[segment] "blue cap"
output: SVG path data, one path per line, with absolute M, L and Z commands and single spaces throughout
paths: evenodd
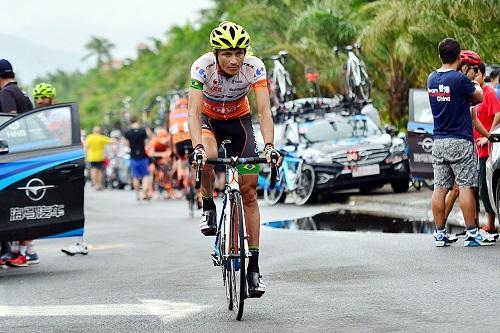
M 13 78 L 14 76 L 14 74 L 13 69 L 11 64 L 8 60 L 4 59 L 0 59 L 0 77 L 7 78 Z

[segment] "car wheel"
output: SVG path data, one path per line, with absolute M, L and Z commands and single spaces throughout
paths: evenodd
M 401 193 L 408 192 L 409 188 L 409 182 L 406 180 L 400 180 L 402 181 L 397 181 L 391 182 L 391 186 L 394 192 L 399 193 Z
M 282 203 L 286 200 L 285 188 L 284 173 L 281 172 L 279 178 L 276 182 L 274 189 L 270 189 L 271 173 L 267 176 L 264 191 L 264 198 L 266 202 L 271 205 L 277 204 L 278 202 Z
M 309 165 L 303 163 L 301 171 L 300 178 L 298 181 L 297 188 L 295 191 L 295 203 L 300 206 L 306 204 L 311 198 L 313 194 L 315 183 L 315 173 L 313 168 Z

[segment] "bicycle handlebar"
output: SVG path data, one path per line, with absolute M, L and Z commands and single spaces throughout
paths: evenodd
M 255 164 L 268 163 L 266 158 L 258 157 L 240 158 L 242 157 L 232 157 L 228 158 L 207 159 L 206 164 L 217 165 L 229 165 L 235 167 L 240 164 Z M 195 155 L 196 169 L 195 188 L 199 190 L 201 183 L 201 168 L 203 157 L 200 153 L 199 155 Z M 270 188 L 274 189 L 277 177 L 278 177 L 278 170 L 276 164 L 278 161 L 278 155 L 276 155 L 271 157 L 272 161 L 271 166 L 271 179 Z

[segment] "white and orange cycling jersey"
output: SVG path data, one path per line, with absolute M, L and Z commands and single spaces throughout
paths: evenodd
M 202 113 L 211 118 L 219 120 L 234 119 L 250 113 L 250 107 L 247 96 L 250 88 L 257 89 L 267 89 L 266 71 L 265 66 L 261 59 L 254 56 L 245 56 L 242 66 L 238 74 L 231 76 L 225 75 L 216 64 L 216 59 L 214 53 L 206 53 L 195 61 L 191 68 L 191 88 L 203 90 L 204 102 Z

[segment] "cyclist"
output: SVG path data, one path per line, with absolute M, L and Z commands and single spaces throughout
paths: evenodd
M 176 164 L 175 168 L 177 173 L 178 186 L 185 190 L 185 196 L 194 195 L 190 190 L 190 169 L 187 163 L 188 156 L 192 153 L 193 149 L 188 127 L 188 100 L 185 98 L 181 98 L 176 104 L 175 109 L 170 113 L 168 124 L 172 139 L 172 144 L 176 158 Z
M 172 156 L 171 137 L 167 130 L 163 128 L 157 130 L 156 134 L 147 145 L 146 148 L 147 155 L 152 159 L 152 163 L 149 166 L 149 171 L 153 178 L 153 182 L 151 182 L 151 188 L 154 183 L 158 183 L 158 185 L 168 191 L 172 191 L 171 178 L 172 161 L 171 156 Z M 154 189 L 150 188 L 150 196 Z
M 250 42 L 250 36 L 243 27 L 232 22 L 224 21 L 211 31 L 210 41 L 213 51 L 203 55 L 194 62 L 191 68 L 191 86 L 189 94 L 189 130 L 193 144 L 195 154 L 201 154 L 205 162 L 207 158 L 217 158 L 218 146 L 225 138 L 231 139 L 231 155 L 243 157 L 258 157 L 258 151 L 250 114 L 250 108 L 247 95 L 251 87 L 254 90 L 260 125 L 265 144 L 264 153 L 269 163 L 273 154 L 278 154 L 273 145 L 274 137 L 273 119 L 271 114 L 269 92 L 267 88 L 266 71 L 264 64 L 258 57 L 245 55 Z M 239 165 L 238 169 L 240 176 L 239 183 L 244 205 L 244 216 L 247 223 L 249 249 L 251 253 L 248 266 L 248 291 L 250 297 L 261 297 L 266 290 L 258 264 L 259 252 L 260 218 L 256 189 L 259 170 L 259 166 L 247 165 Z M 214 173 L 212 165 L 204 165 L 202 172 L 202 204 L 203 210 L 200 226 L 201 231 L 205 236 L 216 235 L 216 207 L 213 199 Z

